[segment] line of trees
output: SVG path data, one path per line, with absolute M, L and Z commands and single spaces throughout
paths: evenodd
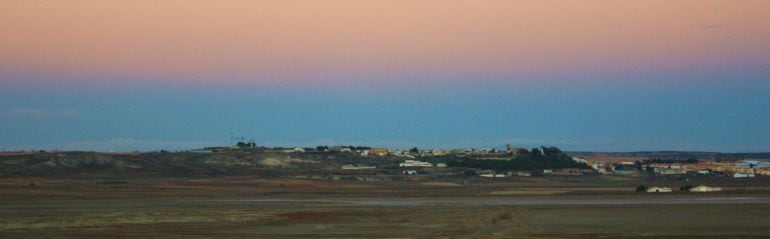
M 473 159 L 463 159 L 449 162 L 448 165 L 452 167 L 460 167 L 486 169 L 501 170 L 535 170 L 548 169 L 571 168 L 589 168 L 589 166 L 583 163 L 579 163 L 575 161 L 569 156 L 565 154 L 559 149 L 555 147 L 542 147 L 535 148 L 528 152 L 514 156 L 511 160 L 495 160 Z

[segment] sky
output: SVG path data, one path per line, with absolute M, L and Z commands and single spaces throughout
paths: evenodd
M 522 147 L 549 145 L 576 151 L 691 150 L 695 151 L 770 152 L 770 0 L 672 0 L 626 1 L 604 0 L 568 1 L 546 0 L 408 0 L 273 0 L 188 1 L 178 0 L 70 0 L 66 1 L 0 0 L 0 150 L 84 150 L 115 151 L 178 150 L 231 144 L 231 136 L 251 139 L 264 146 L 364 145 L 395 148 L 501 148 L 507 143 Z

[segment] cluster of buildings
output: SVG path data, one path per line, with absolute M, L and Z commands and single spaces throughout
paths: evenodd
M 698 185 L 700 186 L 688 187 L 684 187 L 683 186 L 682 191 L 694 192 L 718 192 L 722 191 L 722 187 L 713 187 L 702 185 Z M 644 190 L 645 192 L 652 193 L 666 193 L 673 192 L 672 188 L 666 187 L 649 187 Z
M 547 169 L 540 172 L 477 172 L 480 176 L 493 178 L 515 176 L 528 176 L 534 173 L 538 174 L 565 175 L 582 175 L 587 173 L 610 174 L 628 176 L 640 175 L 644 173 L 649 173 L 659 175 L 681 175 L 692 174 L 709 175 L 713 174 L 722 175 L 738 178 L 750 178 L 760 176 L 770 176 L 770 162 L 757 160 L 745 160 L 733 163 L 702 160 L 694 162 L 662 162 L 658 161 L 626 162 L 618 162 L 610 163 L 595 161 L 591 161 L 578 157 L 571 157 L 576 162 L 589 165 L 592 169 Z M 510 144 L 506 145 L 504 151 L 492 148 L 486 149 L 439 149 L 419 150 L 415 148 L 407 150 L 392 150 L 385 148 L 379 148 L 344 146 L 319 146 L 315 148 L 304 148 L 300 147 L 286 148 L 271 148 L 257 147 L 253 140 L 242 140 L 230 147 L 216 147 L 193 150 L 189 152 L 216 152 L 238 150 L 259 150 L 274 151 L 286 153 L 308 153 L 327 152 L 350 153 L 366 157 L 401 157 L 406 159 L 398 165 L 404 168 L 417 168 L 446 167 L 446 164 L 440 163 L 435 164 L 417 160 L 418 157 L 450 156 L 487 160 L 511 160 L 513 156 L 524 154 L 533 154 L 540 153 L 545 155 L 547 148 L 543 147 L 534 149 L 530 152 L 523 148 L 513 148 Z M 375 167 L 362 165 L 344 165 L 342 169 L 370 169 Z
M 726 163 L 710 161 L 700 161 L 696 163 L 688 163 L 684 164 L 676 163 L 654 163 L 642 166 L 644 169 L 649 170 L 651 169 L 653 173 L 664 175 L 672 175 L 693 173 L 700 174 L 720 174 L 730 176 L 737 178 L 755 177 L 757 175 L 770 176 L 770 162 L 764 162 L 749 160 L 732 163 Z
M 481 177 L 490 178 L 496 178 L 517 177 L 528 177 L 532 175 L 530 172 L 518 171 L 511 171 L 503 173 L 499 173 L 493 170 L 481 170 L 474 172 Z
M 744 178 L 760 176 L 770 176 L 770 162 L 766 162 L 755 160 L 745 160 L 733 163 L 725 162 L 719 162 L 706 160 L 702 160 L 695 163 L 675 162 L 652 162 L 648 163 L 642 162 L 622 162 L 614 163 L 592 162 L 587 162 L 593 169 L 602 174 L 630 175 L 639 174 L 643 172 L 652 173 L 658 175 L 674 175 L 697 174 L 705 175 L 714 174 L 729 176 L 737 178 Z
M 322 152 L 356 153 L 362 156 L 401 156 L 418 157 L 441 156 L 451 155 L 458 156 L 507 156 L 527 153 L 529 151 L 524 148 L 514 148 L 509 144 L 506 145 L 504 150 L 493 148 L 486 148 L 478 149 L 474 148 L 456 149 L 426 149 L 419 150 L 415 148 L 407 150 L 395 149 L 347 146 L 318 146 L 314 148 L 290 147 L 291 148 L 279 147 L 270 148 L 257 146 L 255 140 L 246 140 L 242 137 L 240 140 L 234 143 L 229 147 L 209 147 L 201 149 L 191 150 L 191 152 L 219 152 L 239 150 L 278 150 L 282 152 L 289 153 Z M 545 152 L 545 148 L 541 147 L 541 152 Z

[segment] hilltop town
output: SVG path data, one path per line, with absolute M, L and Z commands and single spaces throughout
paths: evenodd
M 165 151 L 121 153 L 66 151 L 0 152 L 0 208 L 7 212 L 0 220 L 0 237 L 120 237 L 139 232 L 150 237 L 176 237 L 180 231 L 220 238 L 304 238 L 311 237 L 340 238 L 389 237 L 395 235 L 406 238 L 436 238 L 450 234 L 462 238 L 573 238 L 629 236 L 647 238 L 650 225 L 658 228 L 653 235 L 663 236 L 682 235 L 694 236 L 715 235 L 709 228 L 721 228 L 716 235 L 766 237 L 767 219 L 770 180 L 767 154 L 734 154 L 691 152 L 634 152 L 624 153 L 566 152 L 556 147 L 544 146 L 528 149 L 505 146 L 501 149 L 391 149 L 361 146 L 264 147 L 245 141 L 226 147 L 214 147 L 174 152 Z
M 681 152 L 594 153 L 588 152 L 564 152 L 556 147 L 517 148 L 507 144 L 503 149 L 392 149 L 357 146 L 277 147 L 259 147 L 252 141 L 240 141 L 229 147 L 212 147 L 176 152 L 161 151 L 140 153 L 118 153 L 41 151 L 29 152 L 5 152 L 0 154 L 4 167 L 0 169 L 0 177 L 23 176 L 53 176 L 71 173 L 113 173 L 117 172 L 171 176 L 198 177 L 230 175 L 245 175 L 269 178 L 292 178 L 297 179 L 343 181 L 464 181 L 475 178 L 502 179 L 520 177 L 614 177 L 637 178 L 651 177 L 684 179 L 691 178 L 743 178 L 770 177 L 770 161 L 767 154 L 732 154 Z

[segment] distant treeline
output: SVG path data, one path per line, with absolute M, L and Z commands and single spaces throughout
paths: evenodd
M 664 163 L 671 164 L 675 163 L 682 164 L 694 164 L 698 163 L 698 159 L 693 159 L 695 158 L 689 159 L 670 159 L 654 158 L 650 158 L 652 159 L 643 160 L 642 162 L 643 164 L 660 163 Z
M 726 153 L 720 154 L 720 157 L 725 158 L 735 158 L 756 159 L 770 159 L 770 152 L 765 152 L 763 153 Z
M 536 170 L 549 169 L 572 168 L 590 168 L 585 164 L 576 162 L 569 156 L 565 154 L 559 149 L 555 147 L 542 147 L 535 148 L 530 151 L 524 151 L 520 152 L 510 160 L 495 160 L 473 159 L 463 159 L 449 162 L 448 166 L 455 167 L 460 167 L 486 169 L 501 170 Z
M 690 159 L 694 158 L 701 159 L 706 159 L 729 162 L 730 161 L 736 161 L 744 159 L 770 159 L 770 152 L 744 153 L 730 153 L 708 152 L 671 151 L 643 151 L 639 152 L 617 152 L 613 153 L 605 152 L 572 152 L 577 155 L 593 155 L 598 154 L 619 157 L 643 157 L 652 158 L 675 159 Z

